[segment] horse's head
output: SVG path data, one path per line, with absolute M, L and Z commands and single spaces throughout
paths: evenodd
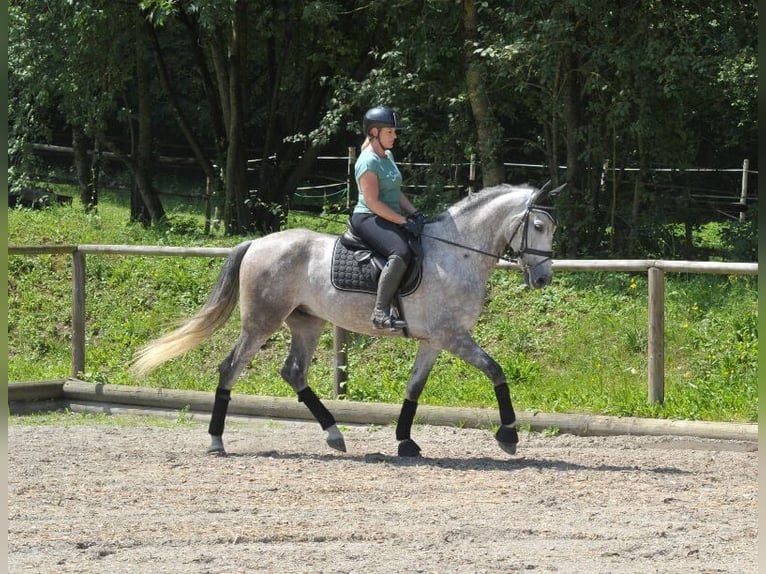
M 513 253 L 517 258 L 528 286 L 532 288 L 543 288 L 550 284 L 552 277 L 552 246 L 554 234 L 558 223 L 552 208 L 543 206 L 538 203 L 547 194 L 554 194 L 563 189 L 563 185 L 551 191 L 546 190 L 547 185 L 532 192 L 527 202 L 526 210 L 510 241 L 510 246 Z

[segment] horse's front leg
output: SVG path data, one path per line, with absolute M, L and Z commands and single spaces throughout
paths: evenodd
M 495 393 L 499 408 L 501 425 L 495 436 L 501 449 L 509 454 L 515 454 L 519 440 L 516 417 L 513 407 L 506 378 L 500 365 L 485 352 L 473 339 L 470 335 L 466 334 L 452 339 L 445 348 L 458 357 L 482 371 L 493 383 Z
M 399 442 L 398 449 L 399 456 L 406 457 L 416 457 L 420 455 L 420 446 L 411 439 L 411 429 L 414 421 L 419 399 L 430 373 L 441 350 L 431 347 L 422 341 L 419 346 L 418 352 L 407 387 L 406 397 L 402 406 L 396 429 L 396 437 Z

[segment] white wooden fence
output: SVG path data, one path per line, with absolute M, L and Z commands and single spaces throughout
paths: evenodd
M 553 260 L 554 272 L 565 271 L 588 272 L 598 271 L 619 272 L 644 272 L 648 274 L 648 399 L 651 403 L 664 401 L 664 277 L 666 272 L 689 273 L 757 275 L 758 263 L 651 260 Z M 72 293 L 72 348 L 71 377 L 85 371 L 86 255 L 126 255 L 200 257 L 222 257 L 228 255 L 230 248 L 198 248 L 91 244 L 87 245 L 25 246 L 8 246 L 8 254 L 30 256 L 46 254 L 64 254 L 73 256 Z M 346 345 L 349 333 L 335 326 L 334 335 L 335 359 L 335 396 L 344 394 L 347 377 Z M 518 270 L 518 265 L 499 261 L 497 269 Z

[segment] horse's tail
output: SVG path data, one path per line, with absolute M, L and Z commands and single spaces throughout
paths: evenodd
M 145 345 L 136 352 L 130 369 L 133 373 L 139 375 L 147 374 L 161 364 L 184 353 L 200 344 L 208 338 L 229 319 L 238 301 L 239 287 L 239 272 L 242 260 L 252 242 L 248 241 L 240 244 L 233 249 L 227 258 L 210 295 L 206 303 L 196 314 L 182 322 L 177 329 Z

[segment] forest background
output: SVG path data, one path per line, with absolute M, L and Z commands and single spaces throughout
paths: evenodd
M 72 148 L 67 161 L 86 209 L 97 207 L 100 188 L 119 181 L 131 190 L 131 220 L 158 226 L 169 219 L 162 195 L 173 181 L 176 189 L 202 197 L 207 192 L 226 236 L 270 232 L 284 226 L 298 189 L 328 175 L 320 156 L 344 156 L 361 142 L 361 117 L 367 108 L 382 103 L 396 107 L 407 126 L 395 149 L 397 161 L 418 165 L 416 203 L 434 213 L 464 194 L 469 183 L 482 187 L 504 182 L 569 184 L 556 200 L 562 227 L 555 247 L 558 257 L 722 257 L 755 261 L 757 225 L 752 195 L 739 204 L 743 176 L 750 191 L 757 188 L 757 6 L 751 2 L 652 2 L 562 1 L 494 2 L 433 0 L 368 3 L 346 1 L 206 0 L 85 1 L 13 0 L 9 7 L 9 149 L 11 190 L 21 191 L 62 170 L 43 150 L 53 144 Z M 694 234 L 714 220 L 727 248 L 712 254 L 694 246 Z M 475 182 L 460 174 L 473 156 L 477 170 Z M 189 158 L 181 169 L 166 158 Z M 342 162 L 330 177 L 344 178 Z

